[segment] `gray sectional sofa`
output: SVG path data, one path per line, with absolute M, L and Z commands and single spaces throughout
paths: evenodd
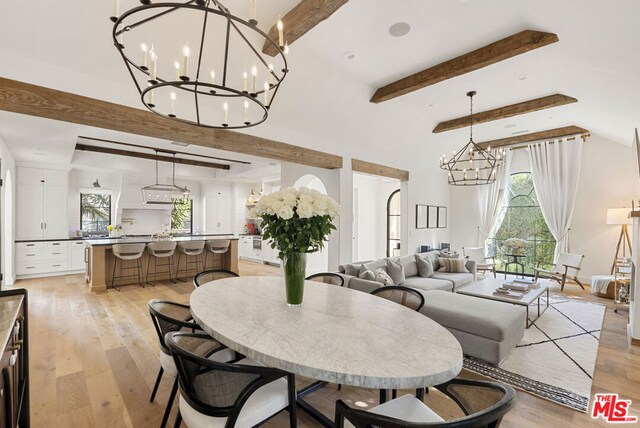
M 476 262 L 471 260 L 467 260 L 466 267 L 469 273 L 453 273 L 437 272 L 438 267 L 437 258 L 443 255 L 438 251 L 418 254 L 422 257 L 432 261 L 434 268 L 434 274 L 430 277 L 423 277 L 419 276 L 418 266 L 414 255 L 403 256 L 398 258 L 386 258 L 378 260 L 352 263 L 339 266 L 339 272 L 345 280 L 345 286 L 369 293 L 383 285 L 378 282 L 359 278 L 358 274 L 361 266 L 364 265 L 370 270 L 374 272 L 380 268 L 387 271 L 387 260 L 391 259 L 399 261 L 403 266 L 406 279 L 401 285 L 416 289 L 424 292 L 434 290 L 454 291 L 473 282 L 476 276 Z
M 420 312 L 446 328 L 458 339 L 465 355 L 481 359 L 497 365 L 511 352 L 524 336 L 525 318 L 525 311 L 522 307 L 456 293 L 459 289 L 476 281 L 476 265 L 474 261 L 467 260 L 465 264 L 468 273 L 450 273 L 438 272 L 437 257 L 442 256 L 437 250 L 433 252 L 419 254 L 420 257 L 430 260 L 434 266 L 434 272 L 430 277 L 419 276 L 418 266 L 414 255 L 392 258 L 400 262 L 404 268 L 405 280 L 400 285 L 420 291 L 425 298 L 425 305 Z M 362 265 L 373 271 L 381 268 L 386 271 L 388 264 L 387 258 L 374 261 L 353 263 L 340 266 L 339 272 L 345 280 L 346 287 L 369 293 L 385 285 L 378 282 L 359 278 L 358 274 Z

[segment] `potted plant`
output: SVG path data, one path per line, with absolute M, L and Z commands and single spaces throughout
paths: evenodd
M 278 250 L 278 256 L 283 262 L 287 305 L 298 306 L 302 303 L 305 277 L 306 277 L 306 254 L 321 250 L 331 232 L 336 229 L 332 222 L 339 212 L 338 204 L 331 198 L 317 191 L 305 188 L 298 189 L 288 188 L 261 197 L 255 208 L 255 215 L 262 219 L 263 238 L 271 240 L 271 247 Z
M 508 254 L 520 255 L 524 254 L 524 252 L 527 246 L 527 241 L 523 239 L 517 238 L 508 238 L 502 245 L 505 249 Z

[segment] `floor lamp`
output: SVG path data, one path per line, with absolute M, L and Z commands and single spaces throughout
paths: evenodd
M 619 239 L 617 244 L 616 251 L 611 270 L 611 274 L 613 274 L 616 260 L 619 257 L 621 244 L 622 248 L 623 257 L 626 257 L 626 251 L 627 245 L 629 250 L 629 256 L 632 256 L 631 242 L 628 231 L 628 224 L 631 224 L 631 219 L 629 218 L 630 208 L 614 208 L 607 210 L 607 225 L 620 225 L 621 229 Z

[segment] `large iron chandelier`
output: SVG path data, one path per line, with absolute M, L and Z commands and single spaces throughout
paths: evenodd
M 502 164 L 505 153 L 504 149 L 493 151 L 489 146 L 486 150 L 477 145 L 473 140 L 473 98 L 476 94 L 476 91 L 471 91 L 466 94 L 470 99 L 470 137 L 469 141 L 462 149 L 457 152 L 454 150 L 451 158 L 449 160 L 444 153 L 440 159 L 440 168 L 444 170 L 448 171 L 448 184 L 458 186 L 481 185 L 494 183 L 496 179 L 496 170 Z
M 115 45 L 125 63 L 145 106 L 154 113 L 178 121 L 211 128 L 234 129 L 255 126 L 265 121 L 280 85 L 288 72 L 286 57 L 288 47 L 284 39 L 282 20 L 277 22 L 278 36 L 277 42 L 259 28 L 256 16 L 256 0 L 251 0 L 251 18 L 247 21 L 234 15 L 218 0 L 200 0 L 156 2 L 139 0 L 140 5 L 120 14 L 120 0 L 114 0 L 113 27 L 112 36 Z M 275 58 L 265 57 L 259 52 L 263 44 L 272 45 L 278 50 Z

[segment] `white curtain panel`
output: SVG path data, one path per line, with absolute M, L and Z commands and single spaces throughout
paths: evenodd
M 510 173 L 512 154 L 510 150 L 507 150 L 504 161 L 496 170 L 496 178 L 495 182 L 491 184 L 478 186 L 478 193 L 477 191 L 479 214 L 479 227 L 478 246 L 484 246 L 485 239 L 491 236 L 492 231 L 497 230 L 496 225 L 501 222 L 501 213 L 503 210 L 505 191 Z
M 569 252 L 569 238 L 568 233 L 571 225 L 580 174 L 583 141 L 579 136 L 574 139 L 556 142 L 546 142 L 528 145 L 527 150 L 535 189 L 543 216 L 552 234 L 557 241 L 555 249 L 554 261 L 560 252 Z

